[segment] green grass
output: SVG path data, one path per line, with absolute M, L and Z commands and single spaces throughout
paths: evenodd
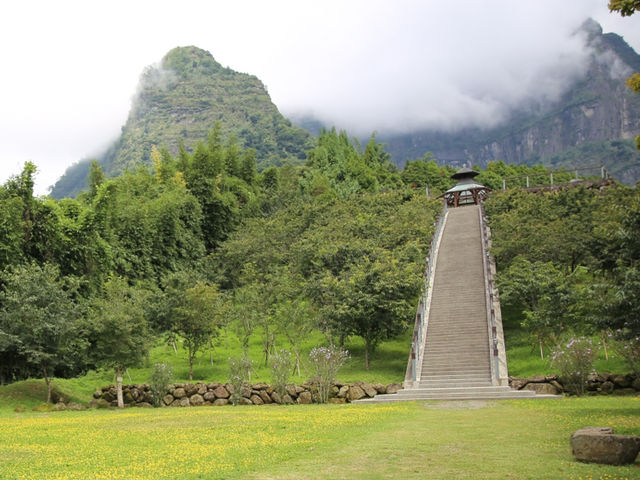
M 269 479 L 323 479 L 327 478 L 374 479 L 398 478 L 407 479 L 485 479 L 508 478 L 521 479 L 638 478 L 640 464 L 619 467 L 585 464 L 574 461 L 570 453 L 569 438 L 572 432 L 586 425 L 612 426 L 617 433 L 640 435 L 640 397 L 593 397 L 556 400 L 529 400 L 494 402 L 414 402 L 390 405 L 231 407 L 206 407 L 186 409 L 138 409 L 43 413 L 0 413 L 0 461 L 3 479 L 57 480 L 72 479 L 229 479 L 234 478 Z
M 410 344 L 411 331 L 379 345 L 372 356 L 370 372 L 364 369 L 364 342 L 358 337 L 348 337 L 344 347 L 349 350 L 350 358 L 340 371 L 338 380 L 345 382 L 367 381 L 385 383 L 403 383 Z M 518 315 L 506 310 L 504 323 L 509 375 L 520 378 L 555 373 L 547 358 L 541 360 L 538 345 L 519 325 Z M 197 357 L 194 368 L 194 381 L 226 382 L 229 375 L 229 358 L 239 358 L 242 354 L 241 346 L 233 332 L 225 330 L 216 341 L 211 352 L 203 351 Z M 144 365 L 138 368 L 130 368 L 125 375 L 125 383 L 148 383 L 153 363 L 167 363 L 172 367 L 175 382 L 188 382 L 189 367 L 185 352 L 179 344 L 176 351 L 159 338 Z M 70 379 L 54 379 L 54 386 L 64 399 L 84 403 L 90 402 L 93 391 L 102 386 L 115 382 L 113 371 L 91 371 L 81 377 Z M 31 409 L 47 398 L 43 380 L 30 380 L 6 386 L 0 386 L 0 409 L 12 409 L 19 404 Z M 260 332 L 256 332 L 250 343 L 250 357 L 254 362 L 253 382 L 271 382 L 271 370 L 264 365 Z M 310 350 L 315 346 L 325 344 L 326 340 L 321 334 L 315 333 L 304 342 L 302 354 L 303 362 L 301 376 L 292 375 L 291 382 L 302 383 L 312 377 L 312 370 L 306 362 Z M 611 357 L 605 360 L 604 352 L 600 351 L 595 367 L 598 372 L 626 373 L 630 370 L 620 359 Z M 275 350 L 289 347 L 285 339 L 278 337 Z M 550 352 L 545 348 L 546 358 Z
M 344 347 L 349 350 L 350 358 L 340 371 L 338 380 L 345 382 L 367 381 L 385 383 L 403 383 L 410 342 L 410 332 L 397 338 L 383 343 L 377 348 L 372 357 L 370 372 L 364 369 L 364 342 L 356 337 L 349 338 Z M 242 349 L 235 335 L 231 332 L 222 332 L 211 352 L 205 350 L 199 354 L 194 365 L 194 381 L 217 382 L 227 382 L 229 375 L 229 358 L 238 358 L 242 356 Z M 189 382 L 189 367 L 185 352 L 178 343 L 177 352 L 160 338 L 150 351 L 149 357 L 142 367 L 128 369 L 124 378 L 125 383 L 147 383 L 154 363 L 168 363 L 172 368 L 175 382 Z M 114 373 L 109 370 L 91 371 L 81 377 L 70 379 L 53 379 L 54 386 L 64 399 L 86 404 L 91 400 L 93 392 L 99 387 L 115 383 Z M 19 404 L 31 408 L 43 402 L 46 398 L 46 390 L 43 380 L 29 380 L 0 387 L 0 409 L 12 409 Z M 265 367 L 260 336 L 256 334 L 252 339 L 249 354 L 254 363 L 255 368 L 251 380 L 255 382 L 271 382 L 271 372 L 269 367 Z M 291 382 L 301 384 L 312 376 L 311 368 L 306 362 L 310 350 L 315 346 L 325 344 L 326 340 L 317 332 L 308 338 L 303 346 L 302 357 L 303 361 L 301 375 L 292 375 Z M 288 344 L 282 339 L 278 339 L 276 349 L 288 348 Z
M 520 378 L 557 373 L 548 362 L 552 352 L 546 345 L 544 350 L 545 359 L 541 358 L 539 345 L 535 339 L 520 326 L 520 313 L 509 309 L 503 309 L 503 322 L 509 375 Z M 627 373 L 631 370 L 621 359 L 616 357 L 609 345 L 608 358 L 603 348 L 599 350 L 595 363 L 595 371 L 602 373 Z M 601 342 L 601 339 L 594 337 L 594 342 Z

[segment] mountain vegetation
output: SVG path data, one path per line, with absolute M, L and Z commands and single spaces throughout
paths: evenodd
M 441 203 L 437 197 L 454 183 L 449 177 L 454 170 L 440 166 L 431 154 L 407 163 L 401 172 L 392 163 L 374 135 L 364 147 L 343 132 L 322 130 L 316 146 L 306 153 L 306 164 L 257 169 L 256 154 L 225 137 L 219 123 L 209 132 L 207 142 L 198 142 L 191 153 L 182 148 L 174 155 L 166 148 L 151 148 L 152 166 L 141 166 L 110 179 L 96 162 L 91 165 L 87 189 L 74 200 L 33 197 L 34 164 L 0 186 L 0 383 L 33 377 L 72 377 L 94 369 L 110 369 L 120 382 L 126 369 L 146 360 L 151 345 L 183 346 L 191 378 L 205 379 L 194 372 L 194 360 L 233 341 L 245 361 L 269 365 L 278 348 L 287 348 L 304 376 L 303 350 L 310 342 L 348 345 L 358 340 L 363 352 L 363 367 L 368 368 L 380 344 L 407 341 L 407 349 L 400 348 L 400 371 L 409 347 L 407 337 L 422 283 L 424 260 Z M 631 320 L 638 311 L 638 215 L 640 203 L 636 190 L 618 185 L 599 192 L 582 187 L 538 196 L 514 190 L 493 194 L 486 205 L 494 230 L 494 245 L 505 301 L 522 313 L 524 328 L 539 335 L 543 349 L 568 328 L 596 333 L 618 328 L 627 335 L 640 328 Z M 503 177 L 547 173 L 544 167 L 515 166 L 492 161 L 476 179 L 499 191 Z M 556 181 L 570 180 L 572 173 L 555 174 Z
M 208 134 L 216 122 L 220 122 L 220 132 L 231 143 L 243 148 L 254 148 L 258 169 L 285 163 L 301 164 L 304 160 L 306 151 L 313 146 L 313 138 L 304 130 L 292 125 L 290 121 L 283 117 L 271 100 L 263 83 L 255 76 L 236 72 L 219 64 L 209 52 L 195 47 L 179 47 L 168 52 L 157 66 L 149 66 L 144 70 L 127 120 L 120 136 L 110 148 L 96 159 L 108 177 L 120 175 L 127 170 L 134 170 L 140 165 L 150 166 L 152 162 L 152 148 L 164 146 L 175 156 L 182 147 L 191 152 L 199 141 L 207 141 Z M 56 198 L 75 196 L 86 187 L 85 181 L 91 161 L 85 160 L 72 166 L 52 189 L 51 195 Z

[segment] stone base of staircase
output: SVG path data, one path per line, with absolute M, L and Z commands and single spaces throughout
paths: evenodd
M 357 400 L 352 403 L 377 403 L 407 401 L 436 400 L 486 400 L 544 398 L 563 398 L 557 395 L 541 395 L 529 390 L 516 390 L 506 386 L 495 386 L 486 380 L 478 377 L 458 375 L 446 376 L 433 376 L 418 382 L 416 386 L 404 389 L 395 394 L 378 395 L 373 398 Z

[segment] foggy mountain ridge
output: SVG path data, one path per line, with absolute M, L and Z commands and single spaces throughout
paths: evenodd
M 583 67 L 570 70 L 567 84 L 555 99 L 553 95 L 533 96 L 521 100 L 519 104 L 504 114 L 504 118 L 495 125 L 488 125 L 482 121 L 462 127 L 426 128 L 403 132 L 378 130 L 378 140 L 385 143 L 394 163 L 402 168 L 407 160 L 422 158 L 426 152 L 432 152 L 440 164 L 459 166 L 464 164 L 485 166 L 491 160 L 519 164 L 544 164 L 555 168 L 583 166 L 604 163 L 614 176 L 625 183 L 634 184 L 640 179 L 640 153 L 636 150 L 633 140 L 640 132 L 640 97 L 625 86 L 625 79 L 634 72 L 640 70 L 640 56 L 616 33 L 603 33 L 601 26 L 589 18 L 577 33 L 585 44 Z M 316 133 L 322 126 L 322 122 L 310 115 L 291 117 L 294 123 Z
M 625 85 L 625 78 L 634 71 L 640 71 L 640 57 L 617 33 L 604 33 L 597 22 L 588 19 L 554 58 L 546 59 L 538 69 L 534 64 L 540 58 L 527 58 L 524 51 L 519 59 L 524 75 L 512 66 L 505 67 L 505 80 L 500 82 L 494 72 L 486 72 L 481 61 L 476 67 L 479 73 L 475 77 L 459 79 L 447 87 L 459 94 L 445 110 L 442 101 L 434 101 L 428 109 L 419 104 L 407 106 L 406 121 L 359 112 L 355 118 L 331 121 L 322 116 L 286 112 L 291 121 L 281 115 L 262 82 L 256 76 L 236 72 L 219 64 L 210 53 L 195 47 L 180 47 L 169 52 L 158 65 L 145 68 L 143 72 L 136 97 L 121 135 L 105 153 L 97 157 L 107 174 L 112 176 L 141 164 L 149 164 L 151 145 L 165 145 L 175 153 L 181 138 L 190 150 L 199 141 L 204 141 L 215 120 L 222 122 L 224 135 L 237 135 L 240 145 L 257 149 L 261 168 L 287 161 L 302 163 L 320 128 L 335 126 L 365 141 L 375 130 L 378 141 L 385 142 L 395 164 L 402 168 L 407 160 L 421 158 L 431 151 L 440 163 L 459 167 L 462 163 L 484 165 L 493 160 L 502 160 L 508 163 L 543 164 L 554 167 L 575 166 L 604 162 L 610 172 L 624 182 L 632 184 L 640 180 L 640 156 L 633 146 L 633 138 L 640 133 L 640 95 L 634 95 Z M 50 193 L 55 197 L 73 196 L 86 187 L 89 160 L 71 166 Z

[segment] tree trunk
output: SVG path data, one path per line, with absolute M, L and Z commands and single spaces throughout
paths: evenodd
M 301 363 L 300 352 L 299 348 L 294 351 L 295 355 L 295 370 L 297 371 L 297 375 L 300 376 L 301 376 L 301 372 L 300 367 Z
M 116 374 L 117 396 L 117 402 L 118 408 L 124 408 L 123 393 L 122 382 L 123 384 L 123 377 L 122 366 L 117 366 L 116 369 Z
M 541 359 L 544 359 L 543 344 L 543 343 L 541 339 L 539 339 L 539 344 Z
M 51 403 L 52 391 L 51 379 L 49 377 L 47 369 L 45 365 L 43 365 L 42 368 L 44 378 L 47 388 L 47 396 L 46 403 L 49 404 Z
M 366 371 L 370 371 L 370 343 L 368 339 L 365 339 L 365 367 Z
M 193 369 L 194 355 L 193 357 L 190 353 L 189 355 L 189 380 L 192 381 L 193 379 Z

